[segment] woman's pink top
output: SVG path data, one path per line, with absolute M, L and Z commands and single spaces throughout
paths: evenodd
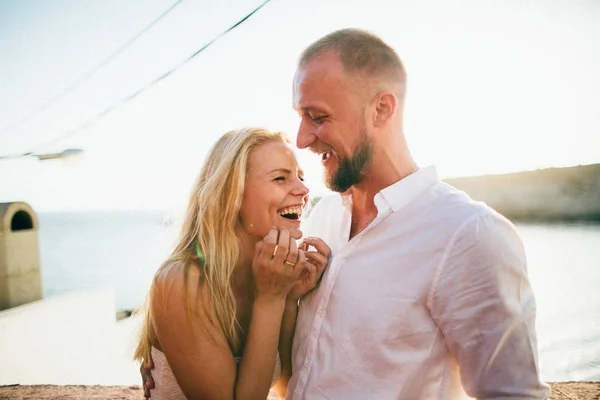
M 164 354 L 159 350 L 152 346 L 151 353 L 152 359 L 154 363 L 154 369 L 152 370 L 152 374 L 155 384 L 155 388 L 151 390 L 151 399 L 156 400 L 187 400 L 176 380 Z M 279 379 L 281 372 L 281 366 L 279 356 L 277 356 L 273 379 L 270 385 L 272 385 Z M 240 358 L 236 358 L 236 363 L 239 363 Z

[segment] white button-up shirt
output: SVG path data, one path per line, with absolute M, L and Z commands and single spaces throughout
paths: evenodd
M 518 398 L 541 399 L 549 395 L 548 387 L 539 379 L 535 326 L 535 301 L 527 275 L 524 249 L 513 225 L 491 209 L 439 180 L 435 167 L 426 167 L 378 193 L 374 200 L 379 214 L 367 228 L 350 240 L 352 197 L 335 194 L 322 199 L 312 211 L 303 229 L 306 236 L 321 237 L 331 246 L 332 256 L 319 287 L 301 300 L 293 345 L 293 373 L 288 392 L 288 399 L 456 399 L 468 396 L 490 399 Z

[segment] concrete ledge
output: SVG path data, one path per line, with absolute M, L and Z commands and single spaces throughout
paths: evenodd
M 139 400 L 143 399 L 143 393 L 140 386 L 72 386 L 38 385 L 30 386 L 12 385 L 10 386 L 0 386 L 0 399 L 25 400 L 25 399 L 54 400 L 64 400 L 87 399 L 95 400 L 104 399 Z M 553 393 L 550 399 L 555 400 L 596 400 L 600 399 L 600 382 L 561 382 L 557 383 L 550 383 Z
M 60 385 L 125 385 L 138 383 L 139 368 L 132 358 L 133 351 L 132 346 L 137 320 L 131 317 L 116 323 L 114 293 L 108 289 L 87 291 L 75 292 L 38 301 L 0 312 L 0 385 L 22 384 L 27 385 L 49 384 Z

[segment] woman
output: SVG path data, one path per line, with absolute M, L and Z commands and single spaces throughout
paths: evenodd
M 135 357 L 139 361 L 152 360 L 155 388 L 151 390 L 151 398 L 252 399 L 265 399 L 272 385 L 279 396 L 284 397 L 291 371 L 291 346 L 299 297 L 314 288 L 328 262 L 329 248 L 319 239 L 307 237 L 298 249 L 295 241 L 301 238 L 300 217 L 308 199 L 308 192 L 289 140 L 282 134 L 259 129 L 245 129 L 226 133 L 210 151 L 191 196 L 179 242 L 171 255 L 158 270 L 149 293 L 144 324 Z

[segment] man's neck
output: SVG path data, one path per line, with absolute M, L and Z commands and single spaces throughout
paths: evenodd
M 418 168 L 416 164 L 412 162 L 404 168 L 396 170 L 396 174 L 389 174 L 394 177 L 389 180 L 389 175 L 380 179 L 374 175 L 367 176 L 362 182 L 350 188 L 349 192 L 352 197 L 352 218 L 351 229 L 349 239 L 351 239 L 362 231 L 376 218 L 378 211 L 374 201 L 375 195 L 385 188 L 401 180 L 415 172 Z
M 350 188 L 350 193 L 352 197 L 352 215 L 351 228 L 349 236 L 350 240 L 361 232 L 374 220 L 377 215 L 377 209 L 374 202 L 374 197 L 378 191 L 374 192 L 365 188 L 357 187 Z

